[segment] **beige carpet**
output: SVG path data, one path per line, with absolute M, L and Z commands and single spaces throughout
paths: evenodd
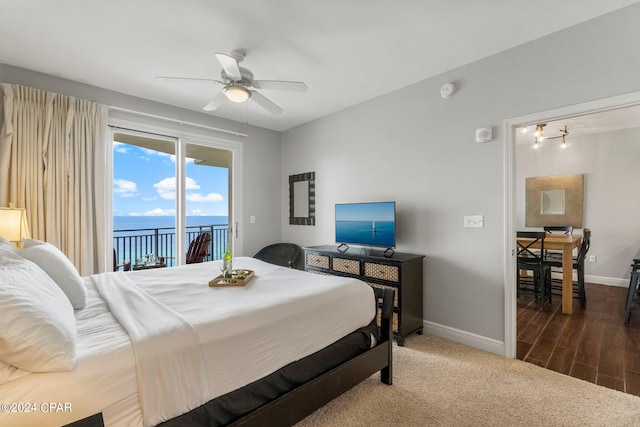
M 373 376 L 300 422 L 296 427 L 319 426 L 559 426 L 640 426 L 640 398 L 596 385 L 516 360 L 512 360 L 429 335 L 408 337 L 404 347 L 394 346 L 394 374 L 392 387 L 380 383 L 378 375 Z

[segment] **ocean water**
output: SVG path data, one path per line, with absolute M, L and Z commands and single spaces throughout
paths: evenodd
M 344 221 L 338 220 L 336 223 L 336 243 L 348 243 L 366 246 L 373 246 L 389 248 L 395 247 L 394 221 L 375 221 L 376 228 L 375 233 L 372 228 L 372 221 Z
M 156 255 L 167 257 L 168 266 L 175 265 L 175 217 L 169 216 L 113 216 L 114 241 L 113 246 L 116 251 L 118 263 L 126 259 L 130 260 L 134 263 L 148 254 L 152 253 Z M 206 260 L 220 259 L 225 251 L 228 238 L 228 216 L 186 216 L 187 232 L 185 247 L 202 231 L 209 231 L 212 235 L 212 239 Z
M 175 217 L 171 216 L 113 216 L 113 230 L 135 230 L 144 229 L 167 228 L 171 228 L 175 227 Z M 186 216 L 186 222 L 188 227 L 192 226 L 207 225 L 220 225 L 224 226 L 228 225 L 228 216 Z

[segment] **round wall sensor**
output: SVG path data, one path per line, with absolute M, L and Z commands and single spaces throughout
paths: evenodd
M 451 97 L 455 92 L 456 88 L 454 84 L 452 83 L 446 83 L 441 87 L 440 91 L 442 98 L 446 99 Z

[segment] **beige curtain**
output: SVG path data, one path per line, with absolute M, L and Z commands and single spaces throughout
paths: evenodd
M 0 138 L 0 206 L 7 206 L 9 202 L 26 209 L 33 238 L 49 242 L 61 249 L 84 276 L 104 270 L 105 214 L 104 201 L 107 122 L 107 107 L 94 102 L 61 95 L 23 86 L 0 83 L 4 96 L 4 117 Z

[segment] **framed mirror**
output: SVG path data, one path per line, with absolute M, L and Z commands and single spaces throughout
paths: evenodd
M 315 172 L 308 172 L 289 176 L 289 223 L 295 225 L 315 225 Z
M 567 225 L 571 225 L 575 228 L 583 228 L 583 196 L 584 178 L 582 174 L 573 175 L 533 177 L 526 178 L 525 223 L 525 227 L 537 227 Z

